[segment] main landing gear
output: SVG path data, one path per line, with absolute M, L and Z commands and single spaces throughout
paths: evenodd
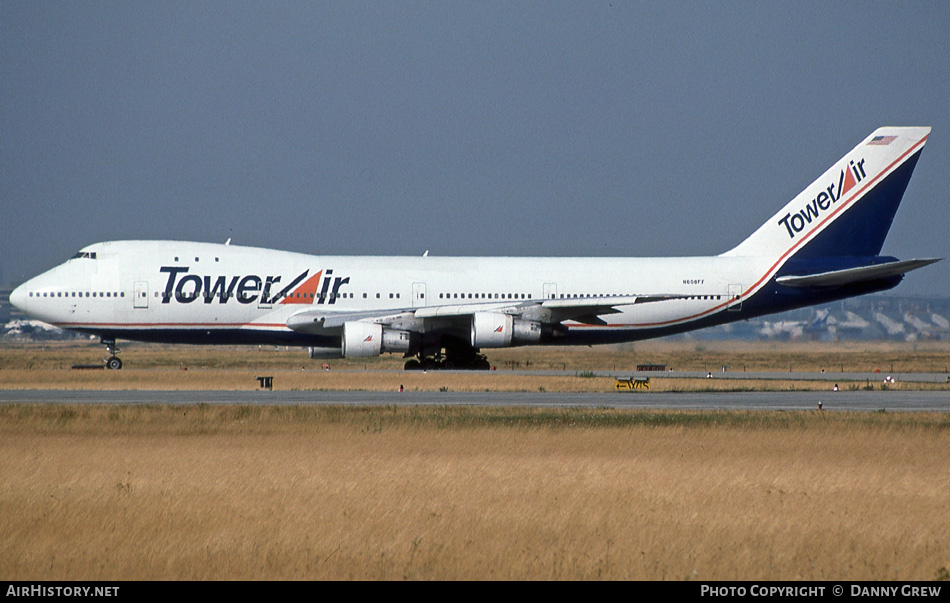
M 121 351 L 116 345 L 114 339 L 102 339 L 101 343 L 106 346 L 106 350 L 110 355 L 104 358 L 106 368 L 114 370 L 118 370 L 122 368 L 122 362 L 117 355 Z
M 444 351 L 440 348 L 435 350 L 425 350 L 419 353 L 417 358 L 408 359 L 404 366 L 404 370 L 491 370 L 491 365 L 486 356 L 480 353 L 475 349 L 469 347 L 451 348 L 446 347 Z

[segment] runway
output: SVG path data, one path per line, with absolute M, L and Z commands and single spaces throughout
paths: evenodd
M 828 372 L 740 371 L 647 371 L 597 370 L 589 373 L 597 377 L 611 377 L 676 378 L 695 379 L 780 380 L 840 382 L 866 382 L 870 384 L 879 384 L 887 377 L 893 377 L 897 382 L 950 383 L 950 373 L 938 373 L 862 372 Z M 513 370 L 504 373 L 516 375 L 551 376 L 575 376 L 577 371 L 547 371 Z
M 728 392 L 688 392 L 680 393 L 646 392 L 564 393 L 530 392 L 409 392 L 327 391 L 173 391 L 111 390 L 107 391 L 73 390 L 0 390 L 0 404 L 160 404 L 179 405 L 204 404 L 293 405 L 360 405 L 439 406 L 558 407 L 679 410 L 762 410 L 785 411 L 817 410 L 820 401 L 824 411 L 850 411 L 945 412 L 950 410 L 950 391 Z

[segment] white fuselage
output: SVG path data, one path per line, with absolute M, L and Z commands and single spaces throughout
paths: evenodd
M 272 341 L 271 335 L 288 334 L 287 320 L 299 310 L 320 307 L 330 312 L 357 312 L 460 305 L 508 306 L 517 301 L 634 296 L 658 291 L 681 299 L 620 306 L 621 312 L 603 315 L 604 326 L 569 322 L 570 328 L 591 332 L 626 330 L 630 339 L 638 339 L 637 331 L 679 326 L 729 310 L 737 295 L 747 297 L 769 271 L 769 259 L 742 257 L 640 258 L 407 257 L 355 256 L 318 256 L 249 247 L 176 241 L 121 241 L 88 245 L 78 256 L 18 287 L 15 302 L 39 319 L 61 327 L 91 332 L 154 333 L 153 339 L 183 340 L 183 333 L 246 332 L 243 341 Z

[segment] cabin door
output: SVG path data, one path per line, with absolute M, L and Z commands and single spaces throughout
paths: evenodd
M 133 306 L 135 308 L 148 309 L 148 281 L 134 281 Z

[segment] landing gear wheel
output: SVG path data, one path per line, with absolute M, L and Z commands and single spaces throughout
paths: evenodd
M 404 366 L 404 370 L 421 370 L 421 363 L 415 359 L 411 359 L 406 362 Z
M 122 361 L 116 356 L 120 351 L 114 339 L 105 339 L 105 338 L 100 341 L 106 348 L 106 352 L 111 355 L 105 358 L 106 368 L 114 370 L 119 370 L 122 366 Z

